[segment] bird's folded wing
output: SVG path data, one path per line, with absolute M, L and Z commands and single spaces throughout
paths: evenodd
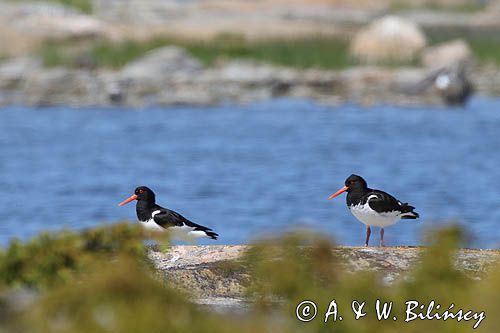
M 187 226 L 193 228 L 193 230 L 206 231 L 211 231 L 212 229 L 197 224 L 189 220 L 180 214 L 171 210 L 165 209 L 156 214 L 155 214 L 153 218 L 156 223 L 165 228 L 175 226 L 180 226 L 178 227 Z
M 400 210 L 402 204 L 396 199 L 390 195 L 384 192 L 380 191 L 375 191 L 368 194 L 368 198 L 367 200 L 370 207 L 375 211 L 380 213 L 387 212 L 391 212 L 396 210 Z
M 189 221 L 186 219 L 181 215 L 173 211 L 169 210 L 162 210 L 156 214 L 154 214 L 153 218 L 155 222 L 156 223 L 161 226 L 165 228 L 171 227 L 174 226 L 182 226 L 184 225 L 184 221 Z

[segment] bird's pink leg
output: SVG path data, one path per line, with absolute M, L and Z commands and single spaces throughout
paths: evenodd
M 381 228 L 380 231 L 380 246 L 382 247 L 386 246 L 384 244 L 384 228 Z
M 370 226 L 367 226 L 366 236 L 365 247 L 368 247 L 370 235 L 371 235 L 371 230 Z

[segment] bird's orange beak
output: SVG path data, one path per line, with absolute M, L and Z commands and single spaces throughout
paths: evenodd
M 344 192 L 348 190 L 348 188 L 349 187 L 345 186 L 343 187 L 329 197 L 328 200 L 332 199 Z
M 134 194 L 135 195 L 133 195 L 127 199 L 122 202 L 118 204 L 118 206 L 122 206 L 132 201 L 137 199 L 138 197 L 138 196 Z

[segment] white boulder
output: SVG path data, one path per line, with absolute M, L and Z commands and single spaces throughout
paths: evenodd
M 395 16 L 386 16 L 373 22 L 367 27 L 359 31 L 355 36 L 351 44 L 350 49 L 351 54 L 360 61 L 364 63 L 375 64 L 373 63 L 409 62 L 415 59 L 426 45 L 426 38 L 423 32 L 414 22 Z

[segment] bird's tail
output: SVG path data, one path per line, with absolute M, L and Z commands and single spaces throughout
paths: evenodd
M 401 215 L 401 219 L 415 219 L 419 218 L 419 214 L 416 212 L 407 212 L 409 213 L 404 213 Z
M 204 230 L 206 231 L 204 231 L 207 237 L 212 239 L 217 240 L 218 234 L 212 231 Z
M 401 219 L 415 219 L 419 218 L 419 214 L 413 210 L 416 208 L 412 206 L 407 203 L 405 203 L 401 205 L 404 210 L 404 212 L 400 215 Z

